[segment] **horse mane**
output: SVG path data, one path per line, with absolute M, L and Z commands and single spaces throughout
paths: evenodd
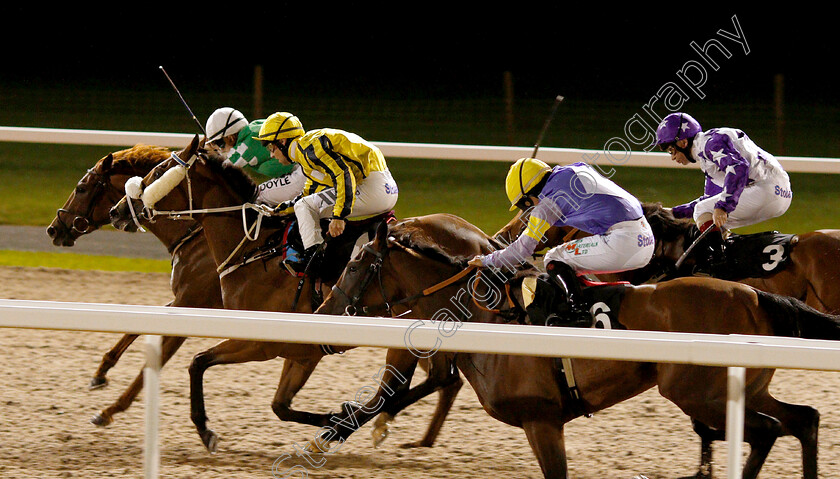
M 693 226 L 693 221 L 686 219 L 675 218 L 670 210 L 663 207 L 659 201 L 654 203 L 643 203 L 642 206 L 644 214 L 650 225 L 656 239 L 663 241 L 673 241 L 683 237 L 691 231 Z
M 258 184 L 241 168 L 234 166 L 230 162 L 225 163 L 222 157 L 215 155 L 203 155 L 204 163 L 214 172 L 222 176 L 230 188 L 245 201 L 253 201 L 256 197 L 258 193 Z
M 471 259 L 478 254 L 486 254 L 498 249 L 496 242 L 482 231 L 457 216 L 446 214 L 441 214 L 403 220 L 389 226 L 389 239 L 401 246 L 412 250 L 436 261 L 455 266 L 463 267 Z M 426 221 L 432 217 L 443 217 L 446 221 Z
M 118 151 L 112 153 L 113 159 L 112 167 L 113 173 L 144 176 L 162 161 L 166 160 L 171 154 L 171 150 L 164 147 L 142 144 L 138 144 L 131 148 Z

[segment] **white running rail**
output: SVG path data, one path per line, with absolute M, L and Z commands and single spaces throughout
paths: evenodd
M 139 143 L 175 148 L 185 148 L 194 135 L 188 134 L 90 130 L 13 127 L 0 127 L 0 141 L 17 142 L 122 146 L 132 146 Z M 387 157 L 450 160 L 491 161 L 513 162 L 518 158 L 532 155 L 533 147 L 518 147 L 382 142 L 373 141 Z M 566 164 L 580 161 L 599 166 L 606 173 L 614 166 L 673 168 L 682 167 L 669 160 L 668 154 L 657 152 L 625 152 L 562 148 L 541 147 L 538 156 L 544 161 L 555 164 Z M 840 173 L 840 159 L 834 158 L 776 156 L 787 172 L 817 173 Z
M 444 336 L 433 322 L 425 320 L 355 317 L 310 314 L 84 303 L 11 300 L 0 299 L 0 327 L 137 334 L 149 335 L 146 373 L 149 380 L 147 391 L 146 422 L 145 478 L 156 478 L 159 470 L 157 379 L 159 367 L 159 336 L 166 335 L 410 349 L 414 351 L 449 351 L 604 359 L 707 365 L 729 368 L 729 393 L 727 409 L 728 468 L 728 478 L 741 478 L 741 439 L 743 432 L 745 367 L 763 367 L 831 371 L 840 371 L 840 342 L 777 337 L 564 328 L 499 324 L 462 323 L 454 333 Z

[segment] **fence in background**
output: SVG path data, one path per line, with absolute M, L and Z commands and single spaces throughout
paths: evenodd
M 0 127 L 0 141 L 89 145 L 130 146 L 141 143 L 177 148 L 184 148 L 195 135 L 189 134 L 94 130 L 59 129 L 12 127 Z M 518 158 L 531 155 L 533 148 L 519 147 L 382 142 L 375 142 L 387 157 L 450 160 L 493 161 L 511 162 Z M 607 170 L 614 166 L 672 168 L 681 167 L 670 160 L 667 154 L 656 152 L 605 151 L 580 149 L 540 147 L 538 157 L 548 163 L 565 164 L 581 161 L 595 165 Z M 840 174 L 840 158 L 788 157 L 777 157 L 785 169 L 790 172 Z

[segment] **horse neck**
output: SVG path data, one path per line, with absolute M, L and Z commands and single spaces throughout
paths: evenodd
M 461 272 L 462 268 L 429 258 L 414 255 L 398 250 L 393 250 L 389 255 L 389 260 L 383 267 L 383 273 L 393 279 L 404 298 L 437 285 Z M 471 293 L 468 287 L 468 278 L 472 278 L 475 273 L 470 273 L 468 276 L 419 300 L 412 306 L 413 316 L 425 319 L 438 318 L 442 314 L 452 321 L 493 322 L 496 316 L 476 306 L 472 300 Z M 449 318 L 450 313 L 456 316 Z
M 144 226 L 151 233 L 171 252 L 175 246 L 198 226 L 198 222 L 191 220 L 159 219 L 152 223 L 147 222 Z
M 203 227 L 205 232 L 204 235 L 209 247 L 211 253 L 217 266 L 221 265 L 227 261 L 231 255 L 243 242 L 246 244 L 251 242 L 245 238 L 245 225 L 244 227 L 241 213 L 235 211 L 227 213 L 210 213 L 198 215 L 195 217 Z M 202 206 L 194 206 L 199 210 Z M 250 228 L 251 223 L 247 224 Z

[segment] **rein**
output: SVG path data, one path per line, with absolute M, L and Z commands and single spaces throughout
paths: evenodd
M 395 301 L 389 301 L 382 284 L 381 271 L 382 264 L 390 249 L 386 249 L 384 254 L 366 244 L 362 249 L 376 257 L 362 280 L 359 291 L 355 296 L 351 297 L 336 284 L 331 288 L 334 292 L 346 299 L 349 303 L 345 310 L 345 314 L 355 316 L 360 312 L 365 315 L 369 315 L 370 311 L 377 306 L 364 306 L 360 308 L 357 304 L 368 287 L 373 280 L 375 275 L 379 285 L 380 293 L 384 301 L 383 305 L 388 315 L 394 317 L 393 306 L 404 304 L 432 295 L 445 288 L 461 281 L 473 271 L 478 270 L 475 281 L 476 283 L 480 278 L 480 269 L 476 266 L 469 266 L 450 277 L 415 294 Z M 501 310 L 488 308 L 480 304 L 473 295 L 473 301 L 480 309 L 497 314 L 503 314 Z M 516 308 L 510 294 L 510 285 L 505 283 L 506 294 L 511 308 Z M 391 244 L 407 250 L 407 247 L 391 240 Z
M 186 161 L 181 158 L 173 151 L 169 157 L 177 163 L 177 168 L 184 168 L 184 178 L 187 183 L 187 193 L 189 205 L 187 210 L 157 210 L 152 207 L 144 207 L 143 214 L 148 221 L 153 222 L 156 216 L 164 216 L 173 220 L 189 219 L 194 221 L 193 214 L 204 214 L 225 213 L 241 211 L 244 237 L 228 256 L 217 268 L 220 278 L 255 260 L 245 261 L 228 267 L 234 257 L 248 241 L 256 241 L 260 233 L 263 217 L 273 215 L 273 209 L 263 204 L 246 203 L 239 205 L 225 207 L 193 209 L 193 198 L 190 177 L 187 173 L 190 167 L 199 154 Z M 135 212 L 132 201 L 128 201 L 128 205 L 132 218 L 142 231 L 142 228 L 139 223 L 138 216 Z M 247 217 L 248 210 L 256 211 L 258 215 L 256 220 L 249 227 Z M 140 199 L 142 191 L 129 195 L 129 198 Z

